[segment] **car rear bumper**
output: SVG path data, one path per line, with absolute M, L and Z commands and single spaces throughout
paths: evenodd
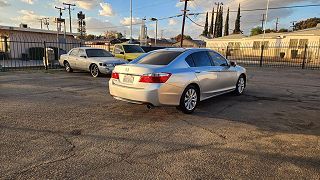
M 109 91 L 110 93 L 115 99 L 124 101 L 137 104 L 151 104 L 155 106 L 170 105 L 179 105 L 181 95 L 183 90 L 181 89 L 168 84 L 151 84 L 146 87 L 139 89 L 141 88 L 134 88 L 123 86 L 113 83 L 113 79 L 110 79 L 109 84 Z

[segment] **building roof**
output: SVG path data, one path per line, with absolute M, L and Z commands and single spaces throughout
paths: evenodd
M 26 28 L 17 27 L 7 26 L 0 25 L 0 30 L 16 31 L 25 32 L 37 33 L 52 34 L 57 34 L 57 31 L 47 30 L 42 29 Z M 71 33 L 67 32 L 66 35 L 71 36 L 76 36 L 80 34 L 76 33 Z M 63 33 L 62 31 L 61 34 Z

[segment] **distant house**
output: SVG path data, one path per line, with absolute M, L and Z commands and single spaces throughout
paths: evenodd
M 320 25 L 316 26 L 318 27 L 313 28 L 290 32 L 276 33 L 269 33 L 252 36 L 245 36 L 241 34 L 230 35 L 218 38 L 210 39 L 206 40 L 206 47 L 219 51 L 225 55 L 228 48 L 228 55 L 231 56 L 239 56 L 237 55 L 246 56 L 261 56 L 261 50 L 263 44 L 264 46 L 264 56 L 271 57 L 279 57 L 287 59 L 299 59 L 303 58 L 305 50 L 305 46 L 307 46 L 307 57 L 311 60 L 315 60 L 320 61 Z
M 58 39 L 57 36 L 57 31 L 44 30 L 40 29 L 36 29 L 24 27 L 19 27 L 1 26 L 0 24 L 0 53 L 5 54 L 12 59 L 16 59 L 24 57 L 25 59 L 30 53 L 30 49 L 39 49 L 37 50 L 43 49 L 46 44 L 46 47 L 51 47 L 55 49 L 60 49 L 66 51 L 76 46 L 79 46 L 80 41 L 75 38 L 76 34 L 66 33 L 65 40 L 63 34 L 60 34 Z M 59 38 L 59 44 L 57 42 Z
M 206 47 L 206 42 L 201 40 L 194 40 L 184 39 L 183 42 L 183 47 L 192 48 L 199 48 Z M 174 44 L 172 45 L 175 47 L 180 47 L 180 43 L 182 42 L 179 41 Z

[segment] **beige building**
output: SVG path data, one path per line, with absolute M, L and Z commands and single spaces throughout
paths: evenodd
M 66 51 L 74 47 L 79 46 L 79 40 L 75 39 L 75 34 L 66 33 L 65 39 L 63 33 L 59 35 L 59 39 L 60 45 L 57 41 L 57 31 L 52 31 L 48 30 L 36 29 L 19 27 L 1 26 L 0 24 L 0 53 L 5 55 L 11 59 L 17 59 L 26 56 L 30 53 L 30 48 L 39 49 L 44 48 L 44 41 L 47 47 L 51 47 L 57 49 L 59 46 L 59 49 Z
M 307 45 L 306 54 L 306 58 L 311 61 L 315 61 L 319 62 L 320 58 L 320 25 L 316 26 L 318 27 L 298 31 L 281 33 L 268 33 L 264 35 L 262 34 L 254 36 L 245 36 L 241 34 L 231 35 L 219 38 L 211 39 L 206 39 L 207 47 L 216 50 L 225 55 L 228 51 L 228 56 L 236 56 L 257 57 L 261 56 L 261 50 L 264 43 L 264 57 L 279 57 L 287 60 L 298 59 L 302 59 L 304 56 L 305 48 Z

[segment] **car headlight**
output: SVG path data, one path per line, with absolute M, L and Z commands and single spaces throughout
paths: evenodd
M 109 67 L 114 67 L 114 64 L 104 64 L 104 66 Z

